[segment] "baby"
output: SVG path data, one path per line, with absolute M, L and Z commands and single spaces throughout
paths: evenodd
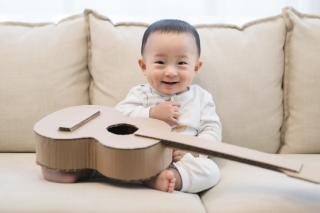
M 221 142 L 221 124 L 218 116 L 215 111 L 215 105 L 211 96 L 207 91 L 196 85 L 192 85 L 192 81 L 195 76 L 201 67 L 200 54 L 201 50 L 200 45 L 200 39 L 198 33 L 194 27 L 184 21 L 176 20 L 161 20 L 154 23 L 148 27 L 143 36 L 141 48 L 141 57 L 138 62 L 141 69 L 146 77 L 148 83 L 133 87 L 129 92 L 126 98 L 117 105 L 116 109 L 125 115 L 135 117 L 148 117 L 163 120 L 171 126 L 173 131 L 189 135 L 197 136 L 203 138 L 210 139 L 214 142 Z M 145 181 L 143 183 L 152 188 L 163 191 L 170 192 L 177 190 L 186 192 L 195 193 L 205 190 L 217 184 L 220 177 L 220 172 L 216 164 L 206 156 L 175 149 L 172 154 L 173 160 L 172 164 L 155 177 Z M 93 173 L 90 169 L 73 172 L 65 172 L 52 170 L 42 167 L 44 178 L 51 181 L 69 183 L 87 178 Z
M 221 124 L 218 116 L 215 111 L 215 105 L 211 95 L 201 87 L 196 85 L 192 85 L 192 81 L 199 70 L 202 64 L 200 60 L 200 39 L 198 33 L 194 27 L 184 21 L 176 20 L 161 20 L 154 23 L 148 27 L 143 36 L 141 48 L 141 58 L 138 62 L 148 82 L 147 84 L 137 85 L 130 90 L 126 98 L 117 105 L 116 109 L 125 115 L 135 117 L 148 117 L 161 120 L 171 125 L 173 131 L 183 134 L 196 136 L 212 140 L 214 142 L 221 142 Z M 202 191 L 211 187 L 218 183 L 220 177 L 220 173 L 216 164 L 205 156 L 180 150 L 173 150 L 173 162 L 171 166 L 152 179 L 144 182 L 148 186 L 162 191 L 171 192 L 175 190 L 180 190 L 186 192 L 196 193 Z

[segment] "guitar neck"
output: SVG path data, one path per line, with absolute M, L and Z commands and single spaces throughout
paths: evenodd
M 149 138 L 160 139 L 163 144 L 170 147 L 193 151 L 208 155 L 214 156 L 237 161 L 261 167 L 274 170 L 281 171 L 283 170 L 295 172 L 299 172 L 302 167 L 301 163 L 286 159 L 279 156 L 275 154 L 271 154 L 254 150 L 233 145 L 225 143 L 218 143 L 210 140 L 204 139 L 197 137 L 184 135 L 172 132 L 166 133 L 150 129 L 144 130 L 139 129 L 135 134 L 135 135 Z

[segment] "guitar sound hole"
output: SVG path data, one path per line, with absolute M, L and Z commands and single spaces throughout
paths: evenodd
M 138 130 L 138 128 L 136 126 L 124 123 L 118 123 L 120 124 L 115 124 L 108 127 L 107 128 L 108 131 L 114 134 L 121 135 L 127 135 L 132 134 Z

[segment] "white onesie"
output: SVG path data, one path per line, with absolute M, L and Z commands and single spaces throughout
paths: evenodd
M 178 132 L 182 134 L 197 136 L 203 138 L 210 139 L 214 142 L 221 142 L 222 129 L 219 117 L 216 113 L 213 99 L 209 92 L 197 85 L 191 85 L 187 91 L 178 94 L 170 95 L 161 94 L 155 90 L 148 84 L 142 84 L 134 87 L 130 90 L 127 96 L 124 100 L 117 104 L 116 109 L 126 116 L 135 117 L 149 117 L 149 112 L 150 108 L 164 101 L 175 101 L 180 103 L 178 125 L 176 126 L 172 126 L 172 131 Z M 181 191 L 195 193 L 205 190 L 217 184 L 220 178 L 220 173 L 219 169 L 215 163 L 204 155 L 200 155 L 200 157 L 195 157 L 189 153 L 186 153 L 180 161 L 174 162 L 173 164 L 180 174 L 182 181 L 182 187 Z

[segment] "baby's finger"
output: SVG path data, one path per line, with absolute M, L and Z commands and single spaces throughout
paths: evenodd
M 171 122 L 173 125 L 177 125 L 178 123 L 178 119 L 174 117 L 171 118 Z
M 173 118 L 178 119 L 180 115 L 180 113 L 178 112 L 173 112 L 172 115 Z
M 176 106 L 173 106 L 172 110 L 173 108 L 173 111 L 175 111 L 179 112 L 180 110 L 180 108 Z
M 178 156 L 179 154 L 178 150 L 174 150 L 176 151 L 173 151 L 172 155 L 174 156 Z
M 182 151 L 180 150 L 176 150 L 173 154 L 173 156 L 181 156 L 182 155 Z
M 173 159 L 174 162 L 176 162 L 180 160 L 181 160 L 181 156 L 174 156 Z
M 172 106 L 178 107 L 179 108 L 181 106 L 179 102 L 173 101 L 171 101 Z

